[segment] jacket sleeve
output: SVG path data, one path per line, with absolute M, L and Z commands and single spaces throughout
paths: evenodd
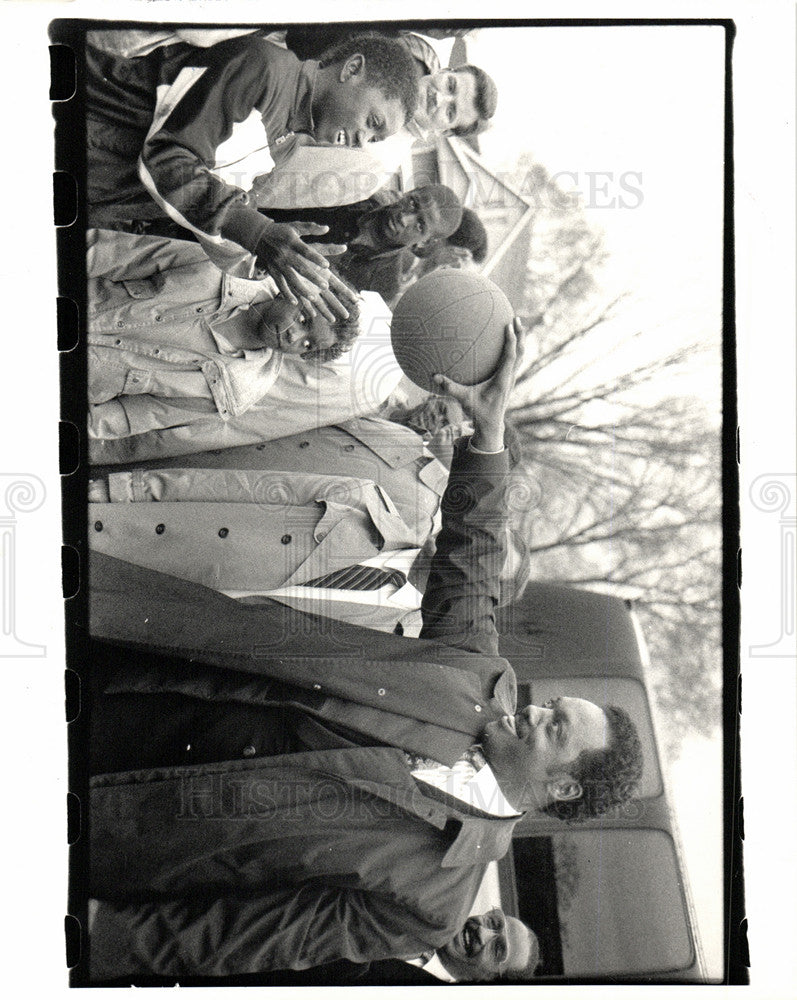
M 508 457 L 506 451 L 493 455 L 468 451 L 468 437 L 456 442 L 449 480 L 442 502 L 442 528 L 439 534 L 422 604 L 423 626 L 421 638 L 443 640 L 448 644 L 488 655 L 497 655 L 499 646 L 494 614 L 500 591 L 500 575 L 506 552 L 505 529 L 507 520 L 505 492 Z
M 436 924 L 389 899 L 363 891 L 307 885 L 294 889 L 267 891 L 252 899 L 219 899 L 212 901 L 139 903 L 126 906 L 99 901 L 91 932 L 91 979 L 96 980 L 134 974 L 227 976 L 278 970 L 302 970 L 343 958 L 358 963 L 389 957 L 412 957 L 448 942 L 459 928 L 445 923 Z M 456 912 L 452 920 L 462 920 Z
M 249 205 L 248 198 L 242 189 L 227 183 L 212 172 L 218 147 L 230 137 L 235 124 L 246 122 L 252 114 L 260 115 L 256 107 L 277 84 L 269 78 L 268 62 L 263 59 L 263 41 L 250 35 L 229 41 L 200 52 L 194 65 L 184 66 L 170 84 L 159 86 L 153 121 L 139 160 L 139 175 L 148 192 L 170 218 L 201 236 L 217 241 L 221 240 L 220 230 L 231 208 Z M 252 251 L 269 222 L 251 207 L 252 232 L 244 245 Z M 268 142 L 264 131 L 263 146 Z

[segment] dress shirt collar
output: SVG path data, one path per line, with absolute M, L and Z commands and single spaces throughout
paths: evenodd
M 409 964 L 413 964 L 439 979 L 445 982 L 453 984 L 457 981 L 447 970 L 435 952 L 425 963 L 422 958 L 413 961 Z

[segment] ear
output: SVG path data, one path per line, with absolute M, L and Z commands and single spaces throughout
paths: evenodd
M 341 82 L 363 75 L 365 67 L 365 57 L 361 54 L 355 53 L 347 59 L 341 68 L 339 78 Z
M 547 788 L 550 798 L 555 801 L 573 801 L 582 797 L 583 793 L 583 789 L 579 782 L 568 775 L 563 775 L 553 780 L 547 782 Z
M 427 238 L 426 241 L 413 245 L 411 249 L 414 255 L 419 258 L 424 258 L 430 256 L 436 246 L 440 241 L 436 239 Z

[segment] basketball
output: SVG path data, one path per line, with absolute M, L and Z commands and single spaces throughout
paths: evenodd
M 454 268 L 441 268 L 421 278 L 405 292 L 396 305 L 391 324 L 391 343 L 396 358 L 405 375 L 419 387 L 434 392 L 440 391 L 431 376 L 439 373 L 465 385 L 474 385 L 490 377 L 496 370 L 503 350 L 506 326 L 513 319 L 513 310 L 505 294 L 489 279 L 476 273 Z

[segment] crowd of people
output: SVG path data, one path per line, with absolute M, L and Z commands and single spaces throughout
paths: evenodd
M 388 408 L 402 374 L 389 345 L 391 294 L 440 264 L 480 264 L 488 252 L 482 221 L 445 185 L 424 184 L 405 191 L 383 186 L 393 152 L 423 136 L 478 134 L 496 111 L 497 91 L 490 76 L 477 66 L 442 67 L 433 39 L 406 31 L 359 33 L 294 29 L 278 36 L 251 29 L 101 31 L 88 33 L 86 67 L 90 615 L 89 687 L 90 853 L 89 963 L 92 982 L 147 976 L 234 976 L 310 970 L 319 982 L 356 982 L 366 968 L 403 969 L 444 981 L 532 977 L 543 959 L 534 930 L 500 909 L 472 911 L 486 868 L 507 853 L 516 823 L 532 809 L 572 822 L 601 813 L 632 796 L 642 770 L 639 737 L 626 711 L 568 696 L 518 708 L 515 672 L 498 653 L 495 607 L 517 599 L 530 575 L 529 548 L 507 524 L 507 481 L 521 457 L 504 419 L 524 347 L 520 320 L 507 326 L 501 363 L 489 381 L 470 388 L 438 377 L 448 416 L 437 424 Z

